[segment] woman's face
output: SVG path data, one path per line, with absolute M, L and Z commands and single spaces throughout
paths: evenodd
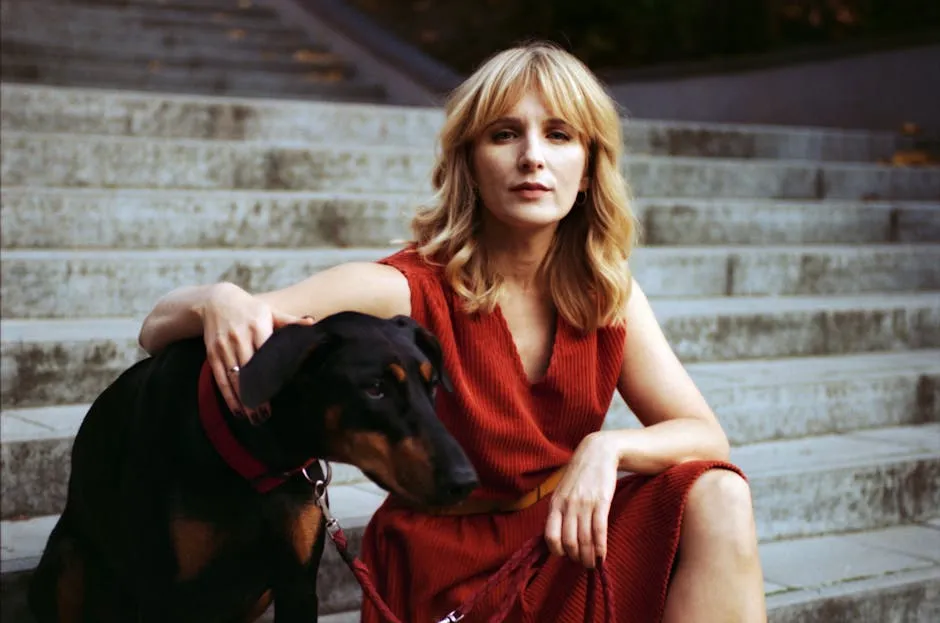
M 528 93 L 503 117 L 490 124 L 473 144 L 472 159 L 473 173 L 486 213 L 510 227 L 530 229 L 556 224 L 570 212 L 579 190 L 587 190 L 586 165 L 586 151 L 575 131 L 561 119 L 552 116 L 537 93 Z

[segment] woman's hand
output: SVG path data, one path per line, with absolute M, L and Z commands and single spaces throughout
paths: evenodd
M 202 317 L 208 361 L 221 392 L 230 410 L 234 413 L 247 417 L 253 422 L 263 421 L 267 414 L 246 410 L 240 401 L 237 380 L 238 368 L 246 364 L 255 352 L 276 329 L 288 324 L 298 323 L 313 324 L 313 319 L 309 317 L 297 317 L 277 311 L 261 299 L 254 296 L 232 283 L 222 283 L 215 286 L 210 296 L 199 312 Z M 259 411 L 266 411 L 266 406 Z
M 550 550 L 554 555 L 566 556 L 592 570 L 598 559 L 602 560 L 606 557 L 608 516 L 616 485 L 619 457 L 614 445 L 603 431 L 587 436 L 577 448 L 561 481 L 553 494 L 545 530 L 545 537 Z

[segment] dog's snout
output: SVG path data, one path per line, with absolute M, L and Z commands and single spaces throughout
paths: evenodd
M 442 502 L 446 504 L 452 504 L 464 499 L 474 490 L 479 486 L 479 480 L 476 471 L 469 465 L 458 466 L 439 474 L 438 484 L 440 492 L 443 497 Z

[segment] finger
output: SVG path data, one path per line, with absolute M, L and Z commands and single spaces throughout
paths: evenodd
M 596 559 L 605 560 L 607 552 L 607 537 L 610 508 L 610 502 L 608 501 L 599 505 L 594 513 L 592 521 L 594 546 Z
M 576 562 L 580 560 L 579 535 L 578 527 L 579 519 L 577 510 L 569 506 L 564 514 L 562 530 L 562 541 L 565 552 L 569 558 Z
M 241 367 L 247 364 L 252 357 L 255 351 L 253 334 L 256 332 L 252 330 L 251 335 L 244 338 L 234 334 L 231 336 L 236 361 L 229 369 L 230 377 L 243 415 L 248 418 L 250 422 L 257 425 L 267 419 L 266 411 L 260 407 L 255 409 L 250 409 L 244 406 L 240 399 L 240 379 L 238 371 L 233 370 L 234 365 Z
M 218 355 L 208 357 L 209 363 L 219 389 L 230 411 L 236 414 L 241 414 L 242 410 L 242 405 L 233 387 L 230 376 L 229 365 L 224 361 L 233 361 L 235 357 L 224 358 Z
M 314 324 L 314 318 L 311 316 L 297 316 L 279 311 L 275 310 L 272 310 L 273 329 L 277 329 L 289 324 L 299 324 L 310 325 Z
M 561 542 L 562 514 L 559 509 L 552 509 L 549 514 L 546 524 L 545 533 L 545 538 L 549 549 L 552 554 L 558 556 L 564 556 L 564 550 Z
M 585 512 L 579 514 L 578 525 L 579 559 L 584 566 L 589 569 L 593 569 L 595 565 L 595 553 L 592 524 L 593 508 L 588 507 Z

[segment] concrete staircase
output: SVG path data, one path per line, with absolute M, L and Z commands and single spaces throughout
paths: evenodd
M 753 487 L 772 622 L 923 622 L 940 620 L 940 168 L 894 168 L 877 164 L 901 144 L 895 135 L 793 128 L 710 126 L 635 121 L 627 124 L 628 150 L 624 168 L 636 191 L 647 244 L 636 253 L 635 269 L 673 346 L 715 409 L 734 443 L 733 459 L 748 472 Z M 414 204 L 428 197 L 432 142 L 442 117 L 438 109 L 145 94 L 3 84 L 2 89 L 2 263 L 0 269 L 2 408 L 2 609 L 7 621 L 22 621 L 23 584 L 65 499 L 70 443 L 89 403 L 121 370 L 143 355 L 135 343 L 140 321 L 157 297 L 179 284 L 231 280 L 255 291 L 276 287 L 341 261 L 377 258 L 397 247 Z M 354 469 L 339 467 L 332 503 L 354 544 L 383 495 Z M 353 620 L 361 591 L 330 547 L 321 574 L 322 609 L 334 623 Z M 636 426 L 624 403 L 616 399 L 605 426 Z
M 0 53 L 0 73 L 4 82 L 119 88 L 153 91 L 347 101 L 383 101 L 385 88 L 358 76 L 355 66 L 333 51 L 325 41 L 313 41 L 298 25 L 289 23 L 262 0 L 4 0 L 0 9 L 3 43 Z

